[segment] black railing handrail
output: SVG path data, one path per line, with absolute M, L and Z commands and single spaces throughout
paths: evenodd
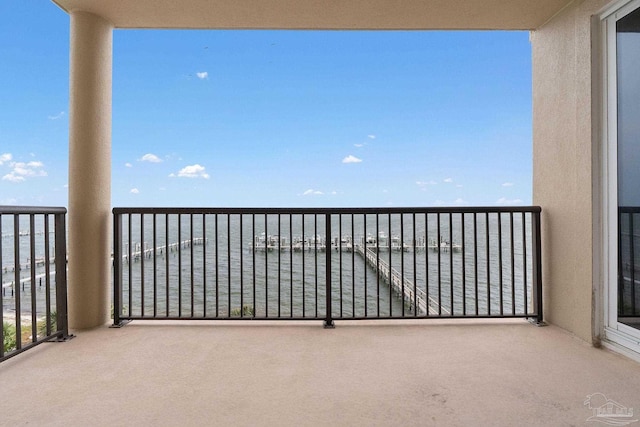
M 270 207 L 197 207 L 193 208 L 185 207 L 113 207 L 113 213 L 117 215 L 124 214 L 163 214 L 167 213 L 176 214 L 274 214 L 282 213 L 291 214 L 366 214 L 401 214 L 424 213 L 508 213 L 540 213 L 542 209 L 538 206 L 515 206 L 511 207 L 499 206 L 484 206 L 478 207 L 457 206 L 453 207 L 359 207 L 355 208 L 341 207 L 330 208 Z
M 68 210 L 64 207 L 54 207 L 32 206 L 4 206 L 0 205 L 0 214 L 22 215 L 37 214 L 66 214 Z

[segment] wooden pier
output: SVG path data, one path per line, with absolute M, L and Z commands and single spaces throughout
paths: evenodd
M 11 288 L 11 296 L 13 296 L 15 289 L 15 281 L 8 282 L 2 282 L 2 290 L 3 296 L 6 296 L 6 290 Z M 19 285 L 23 285 L 31 282 L 31 276 L 24 278 L 20 279 Z M 35 280 L 38 281 L 47 276 L 47 273 L 43 273 L 35 276 Z M 55 279 L 55 271 L 50 271 L 49 274 L 53 282 Z
M 144 245 L 144 249 L 140 243 L 135 243 L 133 246 L 133 250 L 130 255 L 128 252 L 128 248 L 125 249 L 123 257 L 122 256 L 124 262 L 129 262 L 129 255 L 135 263 L 143 257 L 146 258 L 152 258 L 154 254 L 161 254 L 174 252 L 182 248 L 188 248 L 195 246 L 203 245 L 206 243 L 206 239 L 202 237 L 197 238 L 185 240 L 167 245 L 158 246 L 155 248 L 146 248 L 146 242 Z
M 417 307 L 418 313 L 427 314 L 427 306 L 428 308 L 428 315 L 437 315 L 441 314 L 450 315 L 450 311 L 440 305 L 439 302 L 430 296 L 427 297 L 426 292 L 422 289 L 418 289 L 412 281 L 406 278 L 403 278 L 402 274 L 393 268 L 390 268 L 388 263 L 380 259 L 376 251 L 368 247 L 365 254 L 364 246 L 360 245 L 355 245 L 355 252 L 364 258 L 367 264 L 374 269 L 383 280 L 389 284 L 391 288 L 397 295 L 401 295 L 405 301 L 413 307 L 414 303 Z

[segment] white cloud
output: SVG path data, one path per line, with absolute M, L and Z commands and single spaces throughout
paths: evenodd
M 12 160 L 12 154 L 10 153 L 3 153 L 5 154 L 0 154 L 0 165 L 2 165 L 6 162 L 8 162 Z
M 461 184 L 457 184 L 456 187 L 459 188 L 463 188 L 463 185 Z
M 360 144 L 356 143 L 355 145 L 354 143 L 354 146 L 360 148 L 366 145 L 367 144 L 362 143 Z
M 504 187 L 510 187 L 514 185 L 515 184 L 510 182 L 506 182 L 501 185 Z
M 196 74 L 198 78 L 202 80 L 207 79 L 208 79 L 208 72 L 204 71 L 205 72 L 197 72 Z
M 130 168 L 134 166 L 130 163 L 128 162 L 124 164 L 126 165 L 125 166 L 128 168 Z
M 375 139 L 376 137 L 375 135 L 371 134 L 367 136 L 369 139 Z
M 325 194 L 321 191 L 310 189 L 308 189 L 302 193 L 303 196 L 312 195 L 322 195 Z
M 8 163 L 12 169 L 10 173 L 3 176 L 2 179 L 11 182 L 22 182 L 31 177 L 42 177 L 47 176 L 47 172 L 43 169 L 45 164 L 39 161 L 32 161 L 27 163 L 23 162 L 14 162 Z
M 453 179 L 451 178 L 445 178 L 443 181 L 443 182 L 448 183 L 452 183 L 453 181 Z
M 520 199 L 508 199 L 503 197 L 499 199 L 498 199 L 496 203 L 496 204 L 501 205 L 518 205 L 523 203 L 524 202 Z
M 454 201 L 454 204 L 458 205 L 462 205 L 466 204 L 466 201 L 461 198 L 459 198 Z
M 52 116 L 48 116 L 48 119 L 51 120 L 57 120 L 61 118 L 65 115 L 65 112 L 63 111 L 57 114 Z
M 2 180 L 4 180 L 12 182 L 20 182 L 25 181 L 25 178 L 21 176 L 17 175 L 12 172 L 12 173 L 5 175 L 2 178 Z
M 130 191 L 131 194 L 138 194 L 141 192 L 136 188 L 132 188 Z
M 358 163 L 362 162 L 362 160 L 352 155 L 349 155 L 343 159 L 342 162 L 343 163 Z
M 147 153 L 140 158 L 139 161 L 144 161 L 154 163 L 159 163 L 164 161 L 154 154 L 150 153 Z
M 187 166 L 182 169 L 176 174 L 173 173 L 168 176 L 172 177 L 198 178 L 210 179 L 210 175 L 206 172 L 206 168 L 198 164 Z

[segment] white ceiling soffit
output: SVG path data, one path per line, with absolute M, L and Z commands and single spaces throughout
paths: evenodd
M 401 29 L 407 30 L 430 29 L 484 29 L 527 30 L 534 29 L 542 25 L 569 4 L 572 0 L 51 0 L 67 12 L 84 11 L 101 16 L 113 24 L 115 28 L 250 29 Z

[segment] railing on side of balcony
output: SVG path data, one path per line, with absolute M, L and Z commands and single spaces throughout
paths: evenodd
M 624 323 L 626 318 L 637 323 L 637 319 L 640 318 L 640 207 L 634 206 L 626 206 L 618 208 L 618 317 Z
M 114 325 L 137 319 L 206 319 L 323 320 L 326 326 L 333 326 L 334 320 L 373 319 L 492 318 L 520 317 L 543 323 L 540 251 L 540 207 L 491 207 L 487 208 L 356 208 L 352 209 L 208 208 L 114 208 Z
M 26 207 L 0 206 L 0 273 L 2 288 L 0 295 L 0 303 L 3 325 L 0 335 L 2 342 L 0 349 L 0 362 L 23 352 L 41 343 L 54 340 L 64 340 L 68 338 L 67 311 L 66 236 L 66 208 L 56 207 Z

